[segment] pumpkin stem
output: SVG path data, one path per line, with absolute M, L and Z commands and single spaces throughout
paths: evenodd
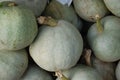
M 98 32 L 101 33 L 103 32 L 103 28 L 102 25 L 100 21 L 100 16 L 98 14 L 94 17 L 96 17 L 96 21 L 97 27 Z
M 61 71 L 56 71 L 55 74 L 59 79 L 60 77 L 60 80 L 70 80 L 65 76 L 63 75 Z
M 41 24 L 50 25 L 48 26 L 55 27 L 57 24 L 59 22 L 51 17 L 48 17 L 40 16 L 38 19 L 38 23 Z
M 91 51 L 90 49 L 85 49 L 84 51 L 84 55 L 85 61 L 88 66 L 92 66 L 91 61 L 91 54 L 92 56 Z

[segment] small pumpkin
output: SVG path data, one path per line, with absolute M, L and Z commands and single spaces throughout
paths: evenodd
M 36 65 L 34 64 L 30 65 L 29 64 L 28 68 L 21 78 L 20 80 L 53 80 L 50 74 Z
M 115 15 L 119 17 L 120 17 L 120 9 L 119 11 L 120 7 L 120 4 L 119 6 L 120 0 L 103 0 L 106 6 L 109 10 L 110 11 Z
M 97 21 L 97 25 L 96 23 L 92 25 L 88 31 L 88 36 L 87 34 L 88 40 L 89 42 L 91 47 L 93 50 L 96 57 L 101 60 L 107 62 L 112 62 L 116 61 L 120 59 L 120 35 L 118 34 L 120 30 L 120 19 L 118 17 L 114 16 L 108 16 L 104 18 L 100 21 L 102 22 L 99 21 L 101 20 Z
M 0 2 L 5 1 L 13 1 L 17 3 L 18 5 L 22 5 L 27 7 L 32 10 L 36 17 L 41 15 L 41 14 L 44 10 L 46 6 L 48 0 L 0 0 Z
M 109 12 L 106 7 L 103 1 L 104 0 L 73 0 L 73 3 L 76 11 L 78 15 L 82 18 L 87 21 L 93 22 L 97 21 L 96 20 L 95 16 L 98 14 L 101 16 L 99 17 L 104 17 L 105 15 L 109 13 Z
M 83 41 L 81 35 L 75 27 L 70 23 L 64 20 L 59 20 L 55 23 L 56 20 L 55 20 L 51 18 L 46 18 L 44 19 L 48 21 L 44 21 L 47 23 L 49 23 L 52 25 L 44 25 L 39 28 L 39 32 L 38 35 L 35 40 L 30 46 L 29 48 L 30 54 L 34 61 L 42 68 L 48 71 L 57 71 L 66 69 L 70 68 L 76 64 L 80 57 L 82 53 L 83 45 Z M 40 20 L 40 22 L 42 18 L 41 16 Z
M 28 64 L 28 57 L 27 53 L 25 49 L 21 50 L 15 51 L 0 51 L 0 80 L 19 80 L 21 76 L 22 76 L 26 69 Z
M 70 69 L 62 71 L 63 74 L 70 80 L 104 80 L 102 78 L 97 71 L 93 68 L 83 65 L 80 65 L 80 64 Z M 61 80 L 59 77 L 55 80 Z
M 72 6 L 73 5 L 70 6 L 64 5 L 59 2 L 55 0 L 52 0 L 48 5 L 46 8 L 45 12 L 44 13 L 45 16 L 50 16 L 54 18 L 55 19 L 59 19 L 57 20 L 61 19 L 69 21 L 71 23 L 80 30 L 82 27 L 82 20 L 81 22 L 80 17 L 79 19 L 75 11 Z
M 36 20 L 34 15 L 30 9 L 29 11 L 29 9 L 22 6 L 17 5 L 13 2 L 5 1 L 6 2 L 1 2 L 0 5 L 1 3 L 0 10 L 0 24 L 1 22 L 0 29 L 0 50 L 17 50 L 22 49 L 26 47 L 30 44 L 31 44 L 35 37 L 36 37 L 38 29 L 37 26 Z
M 120 61 L 119 61 L 116 68 L 116 76 L 117 80 L 120 80 Z

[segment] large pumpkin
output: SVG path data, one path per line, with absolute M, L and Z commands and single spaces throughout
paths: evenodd
M 97 25 L 97 24 L 92 25 L 88 31 L 88 38 L 90 45 L 93 50 L 96 57 L 103 61 L 109 62 L 113 62 L 119 60 L 120 58 L 120 37 L 119 33 L 120 29 L 120 19 L 118 17 L 114 16 L 108 16 L 102 19 L 100 24 Z M 104 28 L 103 29 L 101 32 L 98 27 Z M 101 26 L 97 26 L 101 24 L 102 24 Z
M 19 80 L 21 76 L 22 76 L 26 69 L 28 64 L 28 59 L 27 52 L 24 50 L 20 50 L 18 51 L 0 51 L 0 80 Z
M 76 11 L 80 17 L 87 21 L 90 21 L 95 22 L 96 20 L 95 16 L 98 14 L 99 16 L 100 14 L 100 18 L 101 17 L 105 16 L 108 12 L 108 11 L 105 5 L 104 4 L 103 0 L 73 0 L 74 6 Z
M 78 65 L 70 69 L 62 71 L 63 74 L 70 80 L 104 80 L 102 78 L 97 71 L 93 68 L 86 66 L 82 65 Z M 60 79 L 59 78 L 59 77 L 58 76 L 57 80 L 62 80 Z
M 79 59 L 82 52 L 83 45 L 83 41 L 81 36 L 77 29 L 70 23 L 66 21 L 62 20 L 59 20 L 55 26 L 54 27 L 52 26 L 42 26 L 40 27 L 38 35 L 34 42 L 31 44 L 29 49 L 30 53 L 31 56 L 36 63 L 42 68 L 49 71 L 55 71 L 62 70 L 70 68 L 76 64 Z
M 120 0 L 103 0 L 105 4 L 109 10 L 110 11 L 115 15 L 119 17 L 120 17 L 120 9 L 119 11 L 120 7 L 120 4 L 119 6 Z
M 1 22 L 0 29 L 0 50 L 17 50 L 27 47 L 34 39 L 37 33 L 37 25 L 36 20 L 34 14 L 31 12 L 32 11 L 24 7 L 15 5 L 14 3 L 10 2 L 2 2 L 0 7 L 0 24 Z
M 75 11 L 72 6 L 71 4 L 71 6 L 63 5 L 59 2 L 55 0 L 52 0 L 46 8 L 45 12 L 43 13 L 47 16 L 50 16 L 54 18 L 60 20 L 58 19 L 63 19 L 69 21 L 71 23 L 80 30 L 82 27 L 82 23 L 80 19 L 78 17 Z
M 21 78 L 20 80 L 53 80 L 50 74 L 42 69 L 36 65 L 32 64 L 34 65 L 29 65 L 28 68 L 24 74 Z
M 13 1 L 20 5 L 23 5 L 27 7 L 33 11 L 35 15 L 36 16 L 40 16 L 41 14 L 44 10 L 46 6 L 47 2 L 47 0 L 0 0 L 0 2 L 5 1 Z

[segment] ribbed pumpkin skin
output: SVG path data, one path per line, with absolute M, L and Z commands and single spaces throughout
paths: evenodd
M 38 29 L 37 26 L 36 20 L 35 17 L 32 12 L 28 9 L 24 7 L 20 6 L 14 6 L 12 7 L 1 7 L 0 10 L 0 24 L 1 22 L 0 29 L 0 50 L 17 50 L 22 49 L 26 47 L 30 44 L 31 44 L 37 34 Z
M 29 65 L 28 69 L 26 71 L 20 80 L 53 80 L 50 74 L 39 67 L 35 65 Z
M 83 41 L 81 36 L 77 29 L 70 23 L 66 21 L 63 20 L 59 20 L 57 26 L 53 27 L 47 26 L 43 26 L 39 29 L 39 33 L 36 39 L 30 46 L 29 51 L 30 49 L 30 54 L 34 61 L 42 68 L 49 71 L 55 71 L 67 69 L 75 65 L 79 59 L 81 55 L 83 47 Z
M 120 4 L 119 6 L 120 0 L 103 0 L 105 4 L 109 10 L 110 11 L 115 15 L 119 17 L 120 17 Z
M 68 7 L 67 5 L 63 5 L 57 1 L 55 0 L 51 1 L 50 3 L 46 8 L 45 12 L 43 13 L 47 16 L 50 16 L 54 18 L 59 20 L 60 19 L 66 20 L 70 22 L 71 23 L 80 30 L 82 27 L 82 23 L 80 19 L 78 19 L 78 17 L 76 13 L 75 12 L 75 11 L 72 6 Z
M 101 20 L 102 25 L 104 28 L 103 32 L 99 34 L 99 33 L 96 27 L 96 24 L 92 25 L 90 29 L 88 31 L 88 38 L 90 45 L 93 50 L 96 57 L 103 61 L 109 62 L 113 62 L 119 60 L 120 58 L 120 35 L 118 34 L 120 30 L 120 19 L 118 17 L 112 16 L 108 16 L 104 18 Z
M 96 21 L 95 17 L 97 14 L 101 17 L 105 16 L 108 12 L 107 8 L 106 7 L 104 4 L 103 0 L 73 0 L 74 6 L 76 11 L 80 17 L 87 21 L 95 22 Z
M 116 76 L 117 80 L 120 80 L 120 61 L 119 61 L 117 66 L 116 69 Z
M 24 50 L 20 50 L 18 51 L 0 51 L 0 80 L 19 80 L 21 76 L 22 76 L 26 69 L 28 64 L 28 59 L 27 52 Z
M 102 78 L 97 71 L 93 68 L 86 66 L 82 65 L 78 65 L 70 69 L 63 71 L 63 73 L 68 79 L 73 80 L 104 80 Z M 58 77 L 57 80 L 60 80 Z
M 44 10 L 46 6 L 47 2 L 47 0 L 0 0 L 0 2 L 5 1 L 13 1 L 20 5 L 23 5 L 27 7 L 33 11 L 36 17 L 41 15 L 41 14 Z

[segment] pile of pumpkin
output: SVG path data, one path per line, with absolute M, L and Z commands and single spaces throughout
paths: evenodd
M 63 5 L 59 1 L 55 0 L 50 0 L 48 4 L 48 0 L 0 0 L 0 80 L 120 80 L 120 34 L 119 35 L 120 29 L 120 0 L 73 0 L 73 2 L 69 7 L 67 4 Z

